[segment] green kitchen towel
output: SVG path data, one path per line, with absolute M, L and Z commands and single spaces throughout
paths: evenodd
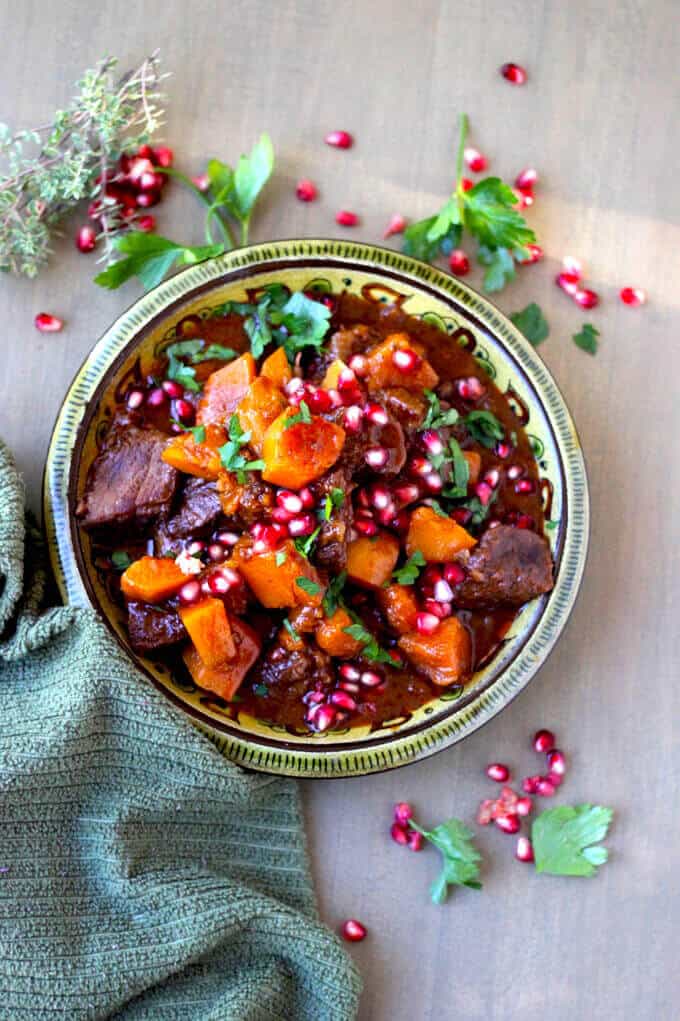
M 115 1018 L 127 1021 L 245 1021 L 353 1019 L 361 982 L 338 940 L 318 920 L 310 878 L 297 784 L 244 771 L 224 760 L 215 748 L 137 672 L 91 610 L 41 607 L 45 583 L 44 553 L 37 529 L 24 522 L 24 491 L 8 450 L 0 443 L 0 1019 L 26 1021 Z

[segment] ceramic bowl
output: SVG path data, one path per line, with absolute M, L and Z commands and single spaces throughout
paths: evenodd
M 537 353 L 499 310 L 461 281 L 433 267 L 390 250 L 346 241 L 296 240 L 251 246 L 184 270 L 146 294 L 120 316 L 92 350 L 69 389 L 56 422 L 47 460 L 44 485 L 44 514 L 53 568 L 64 599 L 73 604 L 94 606 L 118 640 L 152 683 L 206 732 L 227 757 L 249 768 L 275 773 L 311 777 L 349 776 L 383 770 L 418 760 L 464 738 L 503 709 L 532 679 L 558 639 L 576 598 L 586 556 L 588 536 L 588 490 L 583 458 L 575 428 L 560 392 Z M 123 612 L 110 597 L 104 576 L 91 564 L 89 536 L 78 528 L 73 512 L 89 467 L 116 404 L 132 380 L 143 377 L 152 359 L 175 338 L 178 321 L 189 314 L 204 316 L 228 299 L 245 300 L 245 290 L 280 280 L 294 289 L 353 292 L 373 302 L 396 302 L 411 315 L 428 319 L 441 327 L 443 344 L 464 343 L 513 404 L 519 422 L 529 433 L 539 467 L 549 537 L 556 566 L 554 590 L 522 608 L 497 655 L 464 686 L 440 692 L 413 714 L 381 724 L 319 734 L 291 732 L 267 720 L 252 718 L 148 658 L 136 656 L 127 643 Z

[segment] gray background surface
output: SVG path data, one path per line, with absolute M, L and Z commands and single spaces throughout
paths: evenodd
M 367 779 L 305 783 L 311 847 L 323 915 L 331 924 L 356 915 L 370 928 L 370 938 L 353 950 L 366 980 L 361 1021 L 457 1018 L 570 1021 L 594 1018 L 654 1021 L 680 1017 L 677 999 L 678 869 L 678 654 L 679 354 L 680 200 L 677 186 L 680 30 L 675 2 L 434 2 L 193 2 L 166 0 L 124 5 L 0 0 L 0 118 L 18 126 L 41 123 L 71 95 L 72 82 L 105 53 L 117 54 L 125 68 L 159 45 L 169 71 L 166 137 L 181 167 L 193 173 L 213 154 L 232 160 L 266 129 L 277 147 L 278 171 L 253 230 L 254 240 L 303 235 L 349 236 L 333 223 L 337 208 L 355 208 L 363 217 L 356 238 L 378 241 L 390 214 L 426 215 L 442 201 L 453 175 L 456 114 L 468 110 L 475 142 L 492 158 L 491 169 L 509 177 L 532 163 L 543 175 L 531 218 L 549 255 L 498 299 L 505 312 L 539 300 L 552 326 L 542 352 L 571 406 L 588 458 L 593 506 L 591 552 L 579 604 L 554 654 L 527 691 L 493 722 L 462 744 L 415 766 Z M 497 831 L 479 836 L 486 856 L 484 892 L 458 891 L 444 908 L 428 903 L 428 885 L 438 865 L 435 852 L 414 855 L 393 845 L 387 836 L 393 801 L 410 798 L 426 824 L 454 814 L 471 821 L 479 799 L 490 792 L 482 767 L 494 758 L 510 762 L 523 775 L 537 767 L 527 739 L 538 725 L 553 725 L 571 762 L 564 800 L 600 800 L 616 808 L 609 863 L 593 881 L 539 877 L 512 859 L 513 840 Z M 34 507 L 52 423 L 65 389 L 85 354 L 112 319 L 138 295 L 135 283 L 109 295 L 89 283 L 96 265 L 76 252 L 69 237 L 58 247 L 51 268 L 36 281 L 0 279 L 3 378 L 0 431 L 15 450 Z M 581 256 L 604 302 L 585 317 L 551 282 L 564 253 Z M 192 198 L 175 189 L 158 211 L 161 232 L 200 242 L 202 218 Z M 601 353 L 593 360 L 575 348 L 569 338 L 586 317 L 602 330 Z M 513 59 L 526 64 L 532 77 L 525 89 L 513 88 L 497 76 L 498 65 Z M 60 335 L 40 335 L 31 323 L 41 309 L 65 316 L 69 327 Z M 649 306 L 631 311 L 617 301 L 618 288 L 632 283 L 649 289 Z M 358 143 L 349 154 L 329 150 L 320 140 L 338 126 L 353 131 Z M 321 201 L 304 207 L 292 193 L 301 175 L 319 182 Z

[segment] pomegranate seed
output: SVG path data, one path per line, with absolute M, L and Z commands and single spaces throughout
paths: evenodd
M 347 149 L 353 145 L 353 139 L 352 135 L 345 131 L 337 130 L 329 133 L 325 136 L 324 140 L 327 145 L 338 148 Z
M 144 400 L 144 395 L 142 391 L 134 390 L 128 394 L 126 403 L 129 410 L 134 410 L 140 407 Z
M 299 537 L 311 535 L 316 526 L 315 518 L 310 514 L 305 514 L 298 517 L 292 518 L 288 523 L 288 532 L 291 537 Z
M 389 490 L 385 486 L 378 484 L 374 484 L 371 488 L 370 492 L 368 495 L 370 503 L 374 508 L 381 509 L 387 509 L 392 502 Z
M 342 691 L 347 692 L 351 694 L 358 694 L 360 690 L 359 686 L 357 683 L 350 681 L 343 681 L 339 683 L 339 687 Z
M 189 555 L 194 557 L 199 555 L 206 549 L 206 545 L 203 541 L 199 540 L 194 540 L 188 544 L 186 548 Z
M 147 396 L 147 404 L 153 407 L 161 407 L 166 401 L 166 394 L 162 388 L 158 387 L 153 389 Z
M 432 465 L 426 458 L 420 457 L 413 457 L 410 462 L 409 465 L 410 470 L 416 474 L 423 476 L 430 474 L 432 471 Z
M 481 825 L 488 825 L 494 819 L 494 808 L 496 804 L 495 800 L 489 799 L 485 799 L 480 805 L 477 816 L 477 822 Z
M 557 285 L 569 295 L 574 296 L 578 290 L 579 277 L 572 273 L 562 271 L 556 278 Z
M 334 389 L 329 389 L 328 393 L 331 399 L 332 405 L 334 407 L 341 407 L 345 403 L 343 399 L 338 390 Z
M 308 179 L 302 179 L 297 183 L 296 190 L 296 194 L 299 200 L 306 202 L 310 202 L 317 198 L 318 193 L 316 187 L 312 181 Z
M 315 501 L 310 489 L 308 487 L 304 487 L 298 491 L 298 495 L 302 502 L 304 508 L 309 509 L 315 507 Z
M 428 636 L 433 634 L 438 629 L 440 622 L 439 617 L 433 613 L 427 612 L 420 612 L 416 614 L 416 630 L 422 635 Z
M 504 814 L 508 813 L 512 814 L 516 814 L 516 806 L 519 800 L 519 796 L 510 786 L 504 786 L 498 799 L 499 809 L 499 814 Z
M 443 485 L 443 479 L 437 472 L 431 472 L 423 477 L 423 482 L 427 489 L 435 493 L 441 492 Z
M 314 716 L 313 722 L 313 726 L 316 731 L 321 733 L 326 731 L 336 723 L 337 717 L 337 712 L 331 705 L 321 705 L 318 709 Z
M 231 587 L 229 580 L 220 572 L 214 572 L 208 579 L 208 586 L 211 594 L 218 596 L 226 594 Z
M 451 615 L 451 602 L 440 602 L 431 597 L 424 600 L 424 609 L 427 613 L 436 616 L 440 621 Z
M 497 827 L 506 833 L 513 834 L 519 831 L 521 824 L 517 814 L 504 814 L 496 817 L 494 821 Z
M 282 507 L 278 506 L 271 511 L 271 517 L 275 522 L 287 525 L 291 518 L 296 516 Z
M 155 170 L 154 165 L 149 158 L 141 157 L 137 157 L 130 162 L 127 173 L 127 176 L 131 182 L 138 184 L 144 174 L 154 174 Z
M 526 862 L 533 862 L 534 860 L 533 848 L 530 839 L 521 835 L 517 841 L 515 856 L 519 861 Z
M 202 174 L 191 177 L 191 181 L 200 192 L 207 192 L 210 186 L 210 180 L 207 174 Z
M 351 712 L 355 711 L 357 707 L 356 701 L 345 691 L 336 691 L 331 694 L 330 700 L 333 705 L 341 709 Z
M 79 228 L 76 237 L 76 246 L 81 253 L 90 253 L 96 246 L 96 232 L 90 225 Z
M 364 409 L 366 416 L 371 423 L 382 426 L 388 424 L 389 418 L 387 413 L 384 407 L 375 403 L 368 403 Z
M 599 296 L 593 290 L 585 288 L 583 289 L 577 288 L 573 295 L 574 300 L 580 307 L 588 309 L 595 307 L 599 302 Z
M 487 161 L 486 157 L 473 147 L 466 147 L 464 151 L 464 158 L 467 165 L 471 171 L 476 173 L 484 171 L 487 166 Z
M 447 564 L 444 568 L 444 579 L 447 581 L 449 585 L 459 585 L 465 578 L 466 574 L 462 567 L 458 564 Z
M 434 600 L 439 603 L 449 603 L 453 598 L 453 592 L 449 584 L 446 580 L 442 579 L 434 584 Z
M 486 389 L 476 377 L 473 376 L 458 380 L 456 385 L 460 397 L 467 400 L 471 399 L 475 400 L 481 397 L 486 393 Z
M 356 378 L 354 372 L 348 367 L 341 370 L 338 376 L 337 389 L 342 392 L 348 389 L 352 389 L 356 387 Z
M 257 523 L 251 527 L 250 533 L 254 540 L 253 551 L 257 553 L 269 552 L 275 549 L 287 535 L 287 530 L 281 523 L 274 523 L 265 525 L 261 523 Z
M 463 276 L 469 272 L 470 268 L 470 262 L 465 252 L 461 249 L 454 249 L 449 256 L 449 268 L 454 275 Z
M 408 223 L 407 219 L 402 214 L 394 214 L 391 218 L 382 238 L 386 239 L 394 235 L 403 233 Z
M 515 807 L 518 815 L 524 817 L 528 816 L 531 812 L 533 808 L 533 803 L 530 797 L 523 797 L 518 799 Z
M 538 784 L 541 779 L 540 775 L 532 775 L 534 776 L 525 777 L 522 782 L 522 789 L 528 794 L 536 794 L 538 789 Z
M 64 325 L 64 321 L 59 317 L 46 313 L 40 313 L 35 316 L 34 323 L 36 328 L 41 332 L 60 332 Z
M 546 777 L 541 777 L 537 784 L 536 793 L 541 796 L 546 797 L 553 797 L 556 792 L 556 788 L 550 780 Z
M 158 165 L 165 168 L 171 167 L 174 160 L 174 154 L 172 149 L 164 146 L 157 146 L 154 151 L 155 160 Z
M 583 267 L 581 261 L 572 256 L 568 255 L 562 259 L 562 268 L 564 272 L 575 278 L 576 282 L 580 280 L 583 274 Z
M 520 478 L 523 474 L 525 470 L 523 466 L 519 465 L 512 465 L 507 469 L 507 474 L 509 479 L 514 480 Z
M 207 596 L 211 596 L 212 594 L 211 588 L 207 579 L 201 583 L 201 590 L 203 594 Z
M 487 484 L 493 488 L 497 486 L 500 478 L 500 474 L 498 469 L 492 469 L 484 474 L 484 480 Z
M 409 840 L 409 834 L 407 828 L 403 825 L 395 821 L 390 828 L 390 835 L 395 842 L 401 845 L 406 846 Z
M 303 508 L 303 502 L 299 495 L 289 490 L 281 489 L 276 493 L 276 501 L 279 506 L 292 514 L 299 514 Z
M 394 805 L 394 818 L 396 822 L 404 826 L 408 824 L 409 820 L 413 817 L 413 810 L 411 805 L 405 802 L 401 802 Z
M 183 584 L 178 593 L 179 601 L 184 605 L 190 605 L 196 602 L 201 597 L 201 586 L 198 581 L 192 580 Z
M 333 405 L 329 392 L 323 389 L 318 389 L 307 396 L 307 402 L 310 412 L 318 414 L 330 411 Z
M 150 192 L 159 191 L 163 186 L 165 182 L 165 178 L 161 175 L 155 172 L 143 172 L 139 178 L 138 183 L 139 188 L 144 192 Z
M 472 516 L 472 512 L 468 509 L 460 507 L 461 508 L 454 508 L 451 512 L 450 517 L 458 523 L 464 526 L 467 524 Z
M 364 458 L 369 467 L 377 469 L 385 466 L 389 459 L 389 453 L 387 449 L 382 447 L 372 447 L 365 451 Z
M 489 484 L 485 482 L 480 482 L 475 487 L 475 493 L 483 506 L 487 506 L 492 498 L 493 496 L 493 490 Z
M 501 763 L 492 763 L 486 768 L 486 773 L 489 778 L 500 783 L 504 783 L 509 779 L 510 771 L 508 767 Z
M 415 852 L 418 852 L 422 850 L 424 841 L 421 833 L 412 829 L 409 835 L 408 844 L 409 849 Z
M 394 494 L 398 501 L 405 505 L 414 502 L 420 498 L 420 490 L 418 486 L 414 484 L 406 484 L 396 488 Z
M 375 671 L 367 670 L 362 672 L 359 679 L 362 686 L 370 688 L 378 687 L 383 681 L 383 677 Z
M 189 422 L 193 420 L 194 416 L 194 408 L 191 403 L 184 399 L 180 399 L 174 402 L 174 409 L 178 419 L 183 422 Z
M 339 673 L 346 681 L 357 681 L 360 677 L 360 671 L 350 663 L 343 663 L 339 668 Z
M 345 428 L 352 432 L 357 432 L 361 430 L 363 419 L 363 410 L 357 405 L 351 405 L 346 408 L 343 417 L 343 423 Z
M 357 377 L 364 377 L 368 374 L 369 368 L 369 364 L 367 359 L 364 355 L 356 354 L 349 359 L 348 366 Z
M 515 486 L 515 492 L 519 494 L 533 493 L 536 487 L 534 481 L 530 479 L 520 479 Z
M 410 522 L 410 516 L 406 510 L 402 509 L 395 514 L 393 519 L 390 524 L 391 528 L 401 533 L 406 533 L 408 530 Z
M 235 545 L 239 537 L 236 532 L 222 531 L 217 534 L 216 539 L 224 545 L 231 547 L 231 546 Z
M 367 936 L 367 930 L 360 922 L 354 919 L 350 919 L 345 922 L 341 929 L 342 938 L 350 942 L 360 942 Z
M 525 190 L 515 189 L 514 192 L 517 200 L 514 207 L 520 211 L 533 205 L 534 199 L 533 194 L 529 191 Z
M 141 208 L 147 208 L 157 204 L 160 199 L 160 195 L 156 192 L 148 191 L 144 191 L 137 194 L 135 198 L 136 205 Z
M 529 167 L 520 172 L 515 179 L 515 185 L 519 190 L 530 189 L 538 182 L 538 172 L 533 168 Z
M 361 519 L 357 518 L 354 522 L 354 528 L 361 534 L 370 537 L 375 536 L 378 532 L 378 526 L 372 519 Z
M 563 753 L 559 749 L 554 749 L 548 753 L 547 762 L 550 773 L 562 777 L 566 774 L 566 761 Z
M 521 265 L 530 265 L 542 260 L 544 256 L 544 252 L 540 245 L 530 243 L 526 245 L 529 256 L 522 261 Z
M 441 438 L 440 434 L 435 430 L 430 429 L 421 434 L 421 439 L 423 444 L 429 453 L 436 456 L 442 453 L 444 449 L 444 445 Z
M 555 735 L 550 731 L 546 729 L 541 729 L 535 733 L 533 740 L 533 746 L 535 751 L 540 754 L 547 754 L 555 748 Z
M 500 69 L 501 75 L 507 80 L 513 84 L 518 85 L 523 85 L 527 79 L 527 71 L 521 66 L 512 62 L 507 62 Z
M 557 773 L 552 772 L 548 772 L 547 776 L 547 780 L 556 788 L 560 787 L 564 780 L 564 776 Z
M 351 211 L 345 210 L 341 210 L 337 212 L 335 219 L 338 225 L 348 227 L 353 227 L 359 224 L 359 218 L 357 214 Z
M 428 564 L 424 569 L 420 577 L 420 582 L 423 587 L 432 588 L 442 579 L 443 575 L 440 569 L 434 564 Z
M 509 444 L 502 441 L 496 445 L 495 451 L 498 457 L 505 459 L 509 456 L 511 452 L 511 448 Z
M 164 392 L 172 399 L 182 398 L 184 391 L 182 386 L 173 380 L 164 380 L 161 385 Z
M 399 348 L 392 352 L 392 363 L 401 371 L 407 373 L 415 372 L 422 360 L 418 354 L 409 348 Z
M 225 557 L 225 548 L 219 543 L 212 543 L 208 548 L 208 555 L 211 561 L 216 562 L 221 562 Z
M 460 181 L 460 185 L 462 190 L 466 192 L 470 190 L 474 187 L 474 182 L 466 177 L 462 177 Z
M 643 289 L 632 287 L 625 287 L 621 289 L 619 296 L 622 302 L 627 305 L 635 307 L 643 305 L 647 299 L 646 293 Z

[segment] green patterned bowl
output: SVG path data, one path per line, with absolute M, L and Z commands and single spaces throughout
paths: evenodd
M 146 294 L 119 318 L 95 346 L 71 385 L 57 420 L 48 454 L 44 484 L 44 516 L 53 568 L 64 599 L 73 604 L 94 606 L 123 646 L 162 693 L 188 714 L 228 757 L 245 766 L 274 773 L 312 777 L 348 776 L 383 770 L 420 759 L 462 739 L 500 711 L 531 680 L 555 644 L 576 598 L 587 550 L 589 504 L 584 463 L 576 432 L 562 397 L 540 358 L 512 324 L 489 302 L 449 274 L 390 250 L 346 241 L 304 240 L 255 245 L 189 268 Z M 256 288 L 278 279 L 294 289 L 349 290 L 371 301 L 399 303 L 408 314 L 427 318 L 442 329 L 442 343 L 465 343 L 511 401 L 520 422 L 529 432 L 541 473 L 546 515 L 552 526 L 548 533 L 556 565 L 556 585 L 551 593 L 523 607 L 498 653 L 464 688 L 444 691 L 411 715 L 381 724 L 321 734 L 295 733 L 261 719 L 249 717 L 148 659 L 135 656 L 127 645 L 123 615 L 91 561 L 88 536 L 77 528 L 73 511 L 84 484 L 85 475 L 115 405 L 131 381 L 142 376 L 158 352 L 175 338 L 177 322 L 188 314 L 205 315 L 228 299 L 245 300 L 245 288 Z

